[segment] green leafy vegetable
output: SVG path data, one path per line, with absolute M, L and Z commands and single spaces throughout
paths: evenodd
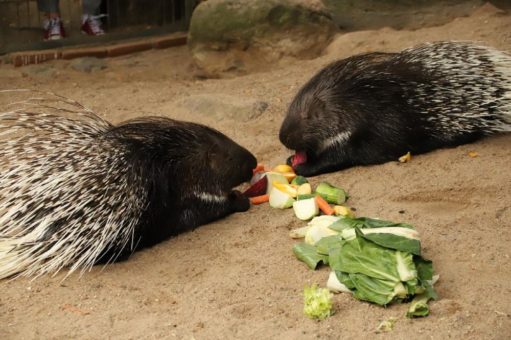
M 427 316 L 429 312 L 428 301 L 438 297 L 432 285 L 438 276 L 434 275 L 432 262 L 421 257 L 420 252 L 421 245 L 419 235 L 413 226 L 406 224 L 367 218 L 360 218 L 321 216 L 313 219 L 308 225 L 306 240 L 309 244 L 296 245 L 294 250 L 297 257 L 308 264 L 310 268 L 315 269 L 321 261 L 332 269 L 326 286 L 334 292 L 351 292 L 355 298 L 385 306 L 390 303 L 398 301 L 406 301 L 415 297 L 406 316 L 411 317 Z
M 402 282 L 395 282 L 377 279 L 361 274 L 348 274 L 355 287 L 354 294 L 355 297 L 361 300 L 369 301 L 381 305 L 386 305 L 394 300 L 395 296 L 399 299 L 404 299 L 408 293 Z
M 344 242 L 340 236 L 338 235 L 331 235 L 333 236 L 329 236 L 321 238 L 315 245 L 315 246 L 317 253 L 328 256 L 331 250 L 336 248 L 340 248 Z
M 349 287 L 348 287 L 339 280 L 335 271 L 331 271 L 327 282 L 327 287 L 330 291 L 335 292 L 341 292 L 352 293 L 352 292 Z
M 371 228 L 394 227 L 400 227 L 404 228 L 415 229 L 414 227 L 408 224 L 402 223 L 398 223 L 377 219 L 370 218 L 366 217 L 353 218 L 345 217 L 345 218 L 338 220 L 335 224 L 330 227 L 335 230 L 341 231 L 346 228 L 354 228 L 356 227 L 360 229 L 365 228 Z
M 389 248 L 402 251 L 411 253 L 415 255 L 420 255 L 421 251 L 421 246 L 419 238 L 413 238 L 407 235 L 401 234 L 393 234 L 399 232 L 399 227 L 391 227 L 389 228 L 385 228 L 363 229 L 364 238 L 369 240 L 379 245 Z M 400 228 L 406 230 L 410 230 L 411 229 Z M 369 231 L 374 231 L 372 232 L 367 232 Z M 380 231 L 378 232 L 373 232 L 375 231 Z
M 339 281 L 347 287 L 352 290 L 356 288 L 356 287 L 350 277 L 349 274 L 338 271 L 334 271 Z
M 308 267 L 314 270 L 318 265 L 321 262 L 328 264 L 328 256 L 318 254 L 315 247 L 306 243 L 298 243 L 293 246 L 293 251 L 296 257 L 300 260 L 307 264 Z
M 346 241 L 340 249 L 339 255 L 339 259 L 331 260 L 332 269 L 350 273 L 359 273 L 376 278 L 396 282 L 401 281 L 400 273 L 408 279 L 418 276 L 413 265 L 412 255 L 403 253 L 397 254 L 397 251 L 382 247 L 361 237 L 356 237 L 355 239 Z
M 291 182 L 291 184 L 295 185 L 299 185 L 297 186 L 304 184 L 309 183 L 307 179 L 305 177 L 301 176 L 296 176 Z
M 301 200 L 305 200 L 310 199 L 315 197 L 317 195 L 311 194 L 298 194 L 296 199 L 299 201 Z
M 390 318 L 381 322 L 378 326 L 376 330 L 377 333 L 384 332 L 389 332 L 393 330 L 394 326 L 398 319 L 394 317 L 390 317 Z
M 329 225 L 336 221 L 340 217 L 333 216 L 323 215 L 315 217 L 307 224 L 307 228 L 305 228 L 305 236 L 304 234 L 305 239 L 304 241 L 309 244 L 313 245 L 322 238 L 325 237 L 338 234 L 337 232 L 328 228 Z
M 411 303 L 406 315 L 411 318 L 416 317 L 423 317 L 429 315 L 429 309 L 428 302 L 430 299 L 429 295 L 426 293 L 422 294 L 420 294 L 415 296 Z
M 406 224 L 367 218 L 363 217 L 359 218 L 352 218 L 346 217 L 338 220 L 328 227 L 339 232 L 340 232 L 343 238 L 349 240 L 354 239 L 356 234 L 355 229 L 358 228 L 362 233 L 364 238 L 384 247 L 411 253 L 419 256 L 421 247 L 419 235 L 413 226 Z
M 312 285 L 312 286 L 304 288 L 304 314 L 310 318 L 315 319 L 322 320 L 330 316 L 334 313 L 332 301 L 332 295 L 328 289 L 324 288 L 318 288 L 317 285 Z

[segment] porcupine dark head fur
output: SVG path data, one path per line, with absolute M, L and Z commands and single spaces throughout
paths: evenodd
M 503 131 L 511 131 L 511 56 L 495 49 L 464 42 L 435 42 L 407 49 L 399 53 L 368 53 L 354 56 L 331 63 L 310 79 L 299 91 L 291 103 L 280 130 L 280 141 L 288 148 L 297 151 L 303 161 L 293 162 L 293 155 L 288 159 L 288 163 L 294 163 L 296 173 L 307 176 L 338 170 L 355 165 L 374 164 L 394 160 L 409 151 L 413 154 L 423 153 L 437 148 L 454 146 L 474 141 L 484 136 Z
M 64 267 L 86 269 L 99 262 L 109 262 L 126 257 L 136 249 L 152 245 L 169 237 L 237 211 L 246 211 L 249 207 L 249 201 L 232 188 L 250 179 L 257 160 L 251 153 L 218 131 L 202 125 L 163 118 L 146 118 L 128 121 L 116 126 L 110 124 L 76 103 L 60 98 L 56 100 L 34 98 L 24 102 L 23 107 L 0 113 L 0 126 L 2 170 L 0 177 L 0 278 L 16 274 L 31 276 L 57 271 Z M 71 113 L 69 118 L 64 116 L 63 112 Z

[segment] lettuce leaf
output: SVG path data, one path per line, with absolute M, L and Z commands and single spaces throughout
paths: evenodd
M 401 227 L 403 228 L 416 229 L 411 225 L 403 223 L 397 223 L 389 221 L 382 220 L 365 217 L 353 218 L 345 217 L 340 219 L 328 227 L 339 232 L 347 228 L 360 228 L 358 229 L 367 228 L 371 228 L 394 227 Z
M 344 242 L 341 236 L 339 235 L 332 235 L 334 236 L 329 236 L 321 238 L 315 245 L 316 249 L 316 251 L 320 254 L 328 256 L 331 250 L 336 248 L 340 248 Z
M 429 315 L 429 309 L 428 302 L 430 298 L 429 298 L 427 294 L 420 294 L 415 296 L 415 297 L 412 301 L 407 312 L 406 316 L 410 318 L 417 317 L 423 317 Z
M 304 288 L 304 314 L 310 318 L 322 320 L 334 314 L 333 306 L 332 301 L 332 295 L 328 289 L 324 288 L 320 288 L 316 285 L 312 285 L 312 286 Z
M 336 235 L 323 237 L 313 245 L 301 243 L 296 245 L 293 249 L 295 255 L 312 269 L 316 269 L 321 262 L 330 266 L 333 272 L 329 275 L 329 281 L 336 281 L 336 286 L 343 287 L 340 291 L 352 292 L 355 298 L 384 306 L 395 301 L 408 300 L 415 297 L 407 313 L 407 317 L 417 317 L 429 315 L 428 303 L 430 299 L 436 299 L 437 295 L 433 287 L 434 279 L 432 262 L 421 257 L 420 252 L 421 245 L 419 235 L 412 225 L 367 218 L 352 218 L 346 217 L 335 220 L 317 220 L 322 226 L 337 232 Z
M 328 264 L 328 256 L 322 255 L 317 252 L 315 247 L 306 243 L 302 242 L 294 245 L 293 247 L 293 251 L 296 257 L 307 265 L 311 269 L 315 270 L 320 262 L 323 262 L 324 264 Z
M 339 281 L 351 290 L 355 289 L 356 287 L 350 277 L 349 274 L 341 272 L 342 271 L 334 271 Z
M 328 228 L 340 232 L 343 238 L 349 240 L 354 239 L 356 234 L 355 229 L 359 229 L 365 238 L 375 243 L 385 247 L 411 253 L 416 255 L 420 255 L 421 247 L 419 235 L 415 228 L 409 224 L 399 223 L 363 217 L 359 218 L 350 218 L 346 217 L 335 222 Z
M 360 273 L 375 278 L 394 282 L 411 280 L 417 277 L 417 273 L 411 254 L 397 251 L 380 246 L 362 237 L 358 229 L 357 231 L 357 237 L 352 240 L 345 241 L 342 247 L 330 253 L 330 265 L 333 270 L 349 273 Z
M 372 302 L 384 306 L 393 301 L 395 297 L 402 299 L 407 296 L 407 290 L 401 282 L 396 282 L 385 280 L 376 279 L 362 274 L 348 274 L 355 287 L 353 294 L 358 299 Z

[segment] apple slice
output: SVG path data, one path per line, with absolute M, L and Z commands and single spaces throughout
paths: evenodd
M 273 187 L 270 192 L 269 197 L 269 203 L 271 207 L 281 209 L 285 209 L 290 208 L 295 200 L 288 194 L 274 187 Z

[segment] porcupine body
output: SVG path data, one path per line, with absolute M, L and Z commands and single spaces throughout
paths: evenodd
M 499 132 L 511 131 L 511 55 L 495 49 L 466 42 L 436 42 L 421 45 L 395 53 L 368 53 L 354 56 L 331 63 L 316 74 L 300 89 L 290 105 L 280 131 L 280 140 L 288 148 L 297 152 L 288 159 L 298 174 L 310 176 L 358 165 L 376 164 L 396 159 L 407 152 L 418 154 L 444 147 L 450 147 L 475 141 L 485 136 Z
M 0 159 L 2 166 L 0 179 L 0 278 L 16 275 L 36 276 L 69 267 L 71 272 L 79 268 L 86 269 L 99 262 L 112 262 L 126 257 L 137 249 L 157 243 L 171 236 L 238 211 L 248 210 L 249 201 L 231 188 L 250 179 L 256 160 L 251 153 L 218 131 L 202 125 L 163 118 L 146 118 L 133 120 L 114 126 L 74 102 L 62 99 L 52 100 L 33 98 L 24 102 L 24 107 L 0 113 Z

